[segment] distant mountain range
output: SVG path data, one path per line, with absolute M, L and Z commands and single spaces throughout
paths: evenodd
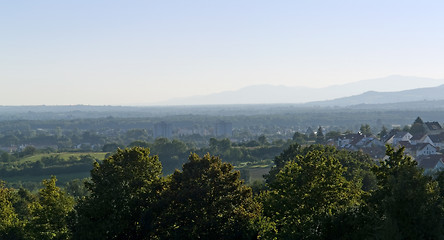
M 444 100 L 444 84 L 436 87 L 422 88 L 401 91 L 395 92 L 383 92 L 369 91 L 362 94 L 353 96 L 340 98 L 332 100 L 316 102 L 311 102 L 306 105 L 327 106 L 336 106 L 340 107 L 357 105 L 368 104 L 382 104 L 397 103 L 410 102 L 427 101 L 431 101 Z
M 226 104 L 271 104 L 282 103 L 301 104 L 325 106 L 348 106 L 362 104 L 379 104 L 405 102 L 419 101 L 424 100 L 444 100 L 444 79 L 437 79 L 401 76 L 396 75 L 383 78 L 365 80 L 352 83 L 321 88 L 294 87 L 265 85 L 260 85 L 247 87 L 234 91 L 227 91 L 213 94 L 183 98 L 172 99 L 168 101 L 157 103 L 160 105 L 203 105 Z

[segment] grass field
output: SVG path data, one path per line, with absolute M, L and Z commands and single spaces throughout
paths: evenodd
M 42 182 L 43 179 L 50 179 L 51 175 L 44 174 L 40 175 L 22 175 L 14 176 L 10 177 L 0 176 L 0 179 L 6 181 L 8 185 L 14 187 L 18 187 L 22 186 L 34 191 L 36 190 L 37 185 Z M 72 156 L 79 158 L 84 155 L 89 155 L 96 159 L 102 160 L 107 153 L 101 152 L 66 152 L 62 153 L 56 153 L 38 154 L 22 158 L 16 161 L 16 163 L 35 162 L 42 159 L 43 157 L 58 156 L 64 160 L 68 160 Z M 83 171 L 70 173 L 56 174 L 58 181 L 57 185 L 62 186 L 68 182 L 77 179 L 81 179 L 86 178 L 90 176 L 90 171 Z M 91 169 L 93 167 L 91 164 Z
M 103 152 L 66 152 L 62 153 L 54 153 L 38 154 L 22 158 L 17 161 L 18 163 L 29 162 L 34 162 L 40 160 L 42 157 L 57 156 L 57 155 L 66 160 L 71 156 L 78 157 L 82 156 L 83 155 L 90 155 L 95 158 L 100 160 L 104 159 L 104 158 L 107 153 Z
M 256 181 L 257 181 L 261 182 L 265 180 L 263 176 L 267 174 L 270 170 L 271 168 L 271 164 L 268 164 L 260 163 L 258 164 L 253 164 L 255 165 L 247 164 L 241 164 L 240 166 L 236 166 L 235 169 L 238 170 L 245 171 L 249 172 L 248 173 L 248 179 L 245 180 L 249 183 L 252 183 Z
M 256 181 L 260 181 L 260 182 L 264 181 L 264 180 L 263 176 L 267 174 L 268 174 L 269 170 L 270 172 L 271 167 L 267 166 L 268 167 L 258 168 L 254 168 L 246 169 L 249 171 L 250 175 L 250 183 L 252 183 Z
M 253 163 L 242 163 L 234 168 L 236 169 L 248 172 L 248 178 L 247 182 L 252 183 L 256 181 L 260 182 L 264 181 L 263 175 L 267 174 L 271 168 L 271 160 L 267 160 L 259 163 L 251 164 Z M 104 158 L 107 153 L 99 152 L 83 152 L 79 153 L 66 152 L 62 153 L 58 153 L 38 154 L 20 159 L 16 163 L 35 162 L 43 158 L 43 157 L 58 156 L 63 159 L 68 160 L 72 156 L 79 158 L 80 156 L 85 155 L 90 155 L 95 158 L 100 160 Z M 17 186 L 25 186 L 29 184 L 32 185 L 32 183 L 41 183 L 42 179 L 47 179 L 51 177 L 50 175 L 39 175 L 35 176 L 21 175 L 22 176 L 6 177 L 0 177 L 1 179 L 6 181 L 8 185 Z M 61 186 L 70 181 L 74 179 L 81 179 L 86 178 L 90 176 L 90 171 L 84 171 L 80 172 L 59 174 L 56 176 L 58 180 L 58 185 Z

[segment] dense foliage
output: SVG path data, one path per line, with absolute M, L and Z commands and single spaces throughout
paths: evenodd
M 161 176 L 161 165 L 157 156 L 150 156 L 149 149 L 145 148 L 135 147 L 130 149 L 118 150 L 117 153 L 106 159 L 100 164 L 96 162 L 91 173 L 91 181 L 85 184 L 91 194 L 80 200 L 76 208 L 77 217 L 74 226 L 74 239 L 140 239 L 146 229 L 143 228 L 143 224 L 148 225 L 150 220 L 144 217 L 152 208 L 153 204 L 157 201 L 159 193 L 162 189 Z
M 138 146 L 118 150 L 104 160 L 94 162 L 90 180 L 73 182 L 64 190 L 56 186 L 56 177 L 43 181 L 43 187 L 36 194 L 26 190 L 8 188 L 4 183 L 0 183 L 0 239 L 443 239 L 444 216 L 443 205 L 444 174 L 440 171 L 435 177 L 424 174 L 412 159 L 403 153 L 403 148 L 395 149 L 387 147 L 387 159 L 377 164 L 361 152 L 350 152 L 323 145 L 304 146 L 292 144 L 274 159 L 276 165 L 268 174 L 266 185 L 260 189 L 257 196 L 253 197 L 252 189 L 241 180 L 239 172 L 229 163 L 223 162 L 218 156 L 191 154 L 180 169 L 168 176 L 162 176 L 162 167 L 158 157 L 150 154 L 150 149 Z M 217 140 L 210 146 L 222 152 L 234 147 L 230 142 Z M 257 141 L 266 144 L 264 138 Z

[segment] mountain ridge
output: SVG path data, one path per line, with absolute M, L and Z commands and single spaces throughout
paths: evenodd
M 307 103 L 307 105 L 330 106 L 338 106 L 340 107 L 357 105 L 362 104 L 382 104 L 399 103 L 406 102 L 429 101 L 444 100 L 444 84 L 435 87 L 421 88 L 407 90 L 394 92 L 386 92 L 368 91 L 362 94 L 346 97 L 325 101 L 313 102 Z
M 339 85 L 334 85 L 322 88 L 313 88 L 300 86 L 298 87 L 291 87 L 279 85 L 264 84 L 244 87 L 237 90 L 218 92 L 218 93 L 172 99 L 154 104 L 155 105 L 196 105 L 243 104 L 278 104 L 283 103 L 300 104 L 332 100 L 336 100 L 340 98 L 349 97 L 373 91 L 376 92 L 389 92 L 402 91 L 427 87 L 432 87 L 439 86 L 444 84 L 444 79 L 438 79 L 392 75 L 387 77 L 374 79 L 370 79 Z

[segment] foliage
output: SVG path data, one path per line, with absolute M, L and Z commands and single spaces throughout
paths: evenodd
M 387 129 L 385 126 L 382 126 L 381 131 L 379 134 L 379 138 L 382 139 L 388 134 Z
M 361 191 L 353 182 L 346 180 L 343 175 L 345 170 L 342 166 L 338 159 L 324 150 L 310 150 L 304 155 L 298 155 L 284 166 L 269 185 L 269 191 L 262 195 L 264 210 L 265 217 L 269 217 L 276 225 L 277 232 L 274 236 L 278 239 L 319 239 L 325 234 L 326 228 L 326 223 L 330 219 L 344 211 L 359 205 L 360 201 Z
M 27 239 L 46 240 L 59 239 L 61 240 L 66 239 L 70 239 L 70 233 L 67 226 L 67 219 L 68 215 L 73 209 L 74 203 L 74 199 L 68 195 L 58 187 L 56 185 L 56 179 L 54 176 L 50 179 L 43 181 L 44 188 L 40 189 L 37 201 L 31 203 L 29 207 L 30 209 L 30 219 L 25 228 L 26 230 L 26 235 Z
M 16 213 L 11 201 L 13 193 L 11 189 L 5 187 L 5 183 L 0 181 L 0 239 L 13 239 L 17 238 L 18 240 L 21 230 L 21 223 Z
M 327 140 L 332 139 L 334 139 L 342 135 L 341 134 L 341 133 L 337 131 L 330 131 L 326 133 L 325 137 Z
M 321 144 L 325 143 L 325 137 L 323 133 L 323 130 L 321 126 L 319 126 L 319 127 L 316 134 L 316 139 L 315 141 L 317 144 Z
M 255 219 L 259 210 L 259 206 L 253 201 L 251 188 L 244 186 L 241 181 L 239 172 L 234 170 L 232 165 L 228 163 L 224 163 L 217 157 L 206 155 L 202 158 L 195 154 L 191 154 L 188 162 L 184 164 L 183 171 L 176 171 L 171 177 L 166 190 L 162 195 L 161 206 L 161 212 L 156 224 L 156 232 L 161 239 L 250 239 L 254 234 L 251 227 L 251 221 Z
M 370 125 L 366 124 L 362 124 L 360 128 L 360 131 L 363 135 L 370 136 L 372 135 L 372 133 Z
M 308 139 L 307 140 L 307 136 L 301 133 L 297 132 L 295 132 L 292 138 L 293 141 L 299 144 L 301 144 L 306 143 Z
M 73 226 L 74 239 L 140 239 L 149 230 L 141 227 L 149 227 L 152 220 L 149 213 L 152 209 L 153 204 L 157 201 L 160 191 L 162 190 L 161 175 L 162 168 L 157 156 L 150 156 L 150 151 L 146 148 L 134 147 L 134 148 L 119 150 L 112 156 L 104 160 L 101 164 L 95 163 L 91 175 L 91 181 L 85 184 L 91 194 L 80 201 L 76 207 L 77 215 Z
M 308 152 L 316 150 L 320 151 L 327 155 L 337 158 L 344 168 L 343 175 L 347 180 L 355 182 L 356 185 L 361 186 L 362 189 L 367 191 L 374 188 L 376 184 L 375 175 L 371 172 L 371 168 L 374 164 L 370 156 L 362 152 L 353 152 L 345 150 L 339 150 L 332 146 L 316 145 L 311 145 L 307 147 L 302 147 L 297 144 L 292 144 L 279 155 L 275 157 L 274 161 L 275 165 L 265 177 L 268 184 L 272 183 L 275 177 L 284 166 L 289 162 L 296 159 L 299 156 L 305 156 Z
M 422 135 L 426 134 L 426 129 L 424 125 L 424 123 L 420 117 L 417 117 L 417 118 L 414 122 L 409 130 L 409 132 L 413 135 Z
M 376 234 L 381 239 L 442 239 L 444 234 L 443 223 L 444 212 L 442 206 L 442 199 L 439 194 L 439 190 L 438 183 L 429 176 L 425 176 L 422 169 L 416 167 L 416 162 L 409 157 L 403 154 L 404 148 L 396 150 L 387 145 L 387 156 L 389 157 L 386 161 L 382 161 L 379 167 L 375 167 L 374 171 L 377 177 L 378 183 L 378 189 L 373 193 L 369 202 L 379 219 L 378 230 Z
M 164 173 L 167 174 L 173 173 L 175 169 L 179 169 L 182 165 L 184 163 L 182 159 L 186 159 L 186 156 L 189 154 L 188 149 L 185 143 L 181 141 L 176 139 L 170 140 L 166 138 L 157 138 L 154 142 L 151 148 L 151 153 L 158 155 L 162 163 Z
M 65 184 L 65 189 L 68 194 L 73 197 L 77 200 L 87 196 L 89 195 L 89 192 L 85 185 L 89 181 L 86 179 L 75 179 L 71 181 L 70 181 Z

